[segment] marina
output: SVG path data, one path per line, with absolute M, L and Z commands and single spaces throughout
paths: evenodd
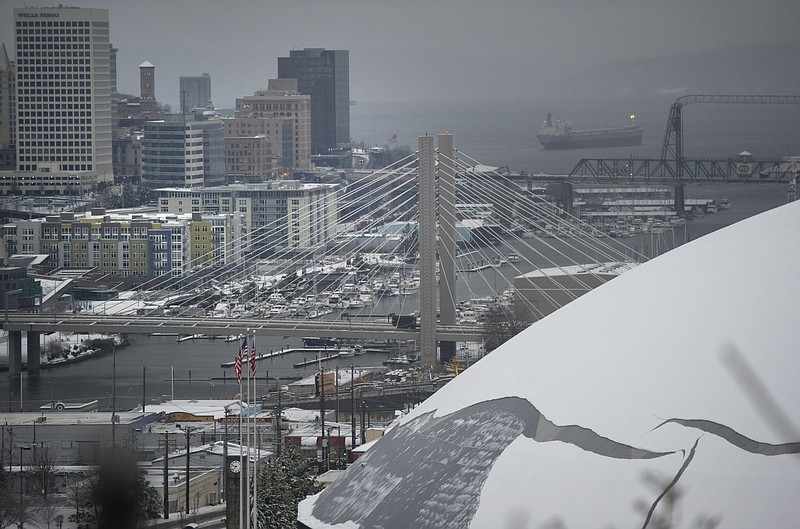
M 224 282 L 215 282 L 183 295 L 177 309 L 149 301 L 139 302 L 125 298 L 96 305 L 95 310 L 131 309 L 160 318 L 181 311 L 212 319 L 232 315 L 279 322 L 312 320 L 324 325 L 345 325 L 357 328 L 361 319 L 413 326 L 417 325 L 420 295 L 414 271 L 415 259 L 363 253 L 357 262 L 341 256 L 329 256 L 312 263 L 299 260 L 282 275 L 259 274 Z M 456 322 L 473 330 L 482 324 L 491 305 L 513 303 L 512 279 L 531 270 L 585 261 L 586 255 L 574 243 L 599 237 L 600 229 L 595 232 L 535 223 L 501 232 L 481 244 L 472 243 L 456 251 Z M 192 334 L 156 333 L 151 336 L 131 335 L 131 346 L 116 351 L 117 395 L 125 393 L 124 402 L 141 401 L 142 379 L 146 377 L 147 401 L 180 395 L 186 398 L 235 394 L 238 390 L 232 366 L 239 349 L 241 331 L 229 331 L 212 339 Z M 616 248 L 636 260 L 638 255 L 650 257 L 785 200 L 785 191 L 775 186 L 762 188 L 754 195 L 750 184 L 720 186 L 688 185 L 687 197 L 702 197 L 706 205 L 716 202 L 717 209 L 679 223 L 670 223 L 640 215 L 641 223 L 627 211 L 609 211 L 607 227 L 620 230 L 616 239 L 606 239 L 607 244 L 623 243 Z M 108 355 L 44 371 L 41 377 L 22 376 L 23 405 L 38 408 L 55 398 L 70 401 L 98 400 L 101 410 L 112 398 L 109 383 L 114 362 Z M 316 368 L 316 355 L 301 349 L 312 346 L 299 338 L 272 336 L 258 339 L 257 369 L 268 387 L 305 376 Z M 419 354 L 413 341 L 380 348 L 362 342 L 362 355 L 353 350 L 326 360 L 326 369 L 345 369 L 352 365 L 383 369 L 388 358 Z M 5 379 L 0 380 L 0 406 L 19 405 L 20 391 Z M 470 350 L 471 361 L 484 353 L 468 344 L 457 344 L 458 351 Z M 576 193 L 578 212 L 589 210 L 591 200 Z M 295 270 L 302 270 L 295 283 L 284 280 Z M 631 196 L 618 196 L 612 200 L 631 200 Z M 318 336 L 330 336 L 330 332 L 320 332 Z M 141 365 L 148 367 L 144 376 Z

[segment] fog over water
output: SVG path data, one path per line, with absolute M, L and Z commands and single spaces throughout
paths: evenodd
M 404 103 L 360 103 L 351 108 L 351 135 L 355 142 L 381 146 L 396 133 L 398 145 L 407 145 L 416 151 L 419 135 L 448 133 L 454 134 L 455 147 L 463 152 L 462 161 L 469 164 L 470 157 L 484 164 L 537 173 L 566 174 L 571 170 L 581 158 L 660 158 L 670 106 L 679 96 L 655 96 L 586 98 L 529 98 L 513 101 L 487 101 L 479 105 L 459 102 L 410 104 Z M 747 149 L 758 159 L 779 160 L 785 156 L 800 155 L 800 105 L 689 104 L 683 107 L 683 139 L 684 156 L 689 159 L 728 159 Z M 575 129 L 612 127 L 630 124 L 630 114 L 635 116 L 634 122 L 644 128 L 643 145 L 634 147 L 564 150 L 544 150 L 536 140 L 536 134 L 549 111 L 555 118 L 569 120 Z
M 291 49 L 309 47 L 350 50 L 350 98 L 360 102 L 427 101 L 484 101 L 494 99 L 520 99 L 536 93 L 546 83 L 596 65 L 702 51 L 759 42 L 785 42 L 796 38 L 796 23 L 800 18 L 800 3 L 786 0 L 726 0 L 650 2 L 631 0 L 502 0 L 490 3 L 474 0 L 409 0 L 402 2 L 355 0 L 298 0 L 290 2 L 191 0 L 81 0 L 70 4 L 81 7 L 101 7 L 110 9 L 110 37 L 118 52 L 119 91 L 138 94 L 138 65 L 147 60 L 156 66 L 156 97 L 178 108 L 178 76 L 211 73 L 214 104 L 225 108 L 233 105 L 235 98 L 267 86 L 267 79 L 277 75 L 277 56 L 286 56 Z M 9 0 L 0 7 L 0 39 L 13 54 L 13 8 L 30 5 L 49 6 L 57 2 Z

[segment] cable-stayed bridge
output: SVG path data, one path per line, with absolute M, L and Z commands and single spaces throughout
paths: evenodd
M 91 309 L 73 313 L 6 313 L 4 327 L 9 333 L 9 373 L 13 378 L 21 373 L 21 332 L 28 333 L 28 372 L 35 373 L 39 368 L 40 333 L 53 331 L 115 333 L 168 333 L 232 336 L 247 334 L 292 337 L 327 337 L 361 340 L 416 340 L 423 362 L 434 364 L 454 356 L 456 342 L 480 342 L 484 333 L 478 317 L 494 307 L 509 315 L 521 306 L 535 319 L 545 314 L 542 303 L 557 307 L 594 286 L 577 275 L 569 288 L 554 277 L 574 265 L 590 276 L 598 263 L 643 261 L 643 256 L 623 246 L 549 201 L 533 189 L 518 184 L 487 168 L 454 148 L 452 135 L 439 135 L 437 148 L 434 137 L 424 135 L 415 154 L 379 171 L 365 182 L 345 185 L 336 193 L 339 206 L 320 210 L 317 204 L 290 201 L 283 211 L 245 235 L 249 251 L 245 260 L 215 269 L 202 266 L 203 256 L 196 257 L 194 274 L 156 276 L 120 298 L 92 305 Z M 338 226 L 338 232 L 305 247 L 294 243 L 286 226 L 301 223 L 311 210 Z M 553 276 L 545 274 L 545 283 L 531 283 L 532 297 L 517 296 L 507 288 L 509 278 L 538 269 L 553 270 Z M 388 299 L 398 299 L 394 314 L 381 312 Z M 502 265 L 506 272 L 501 276 L 496 273 Z

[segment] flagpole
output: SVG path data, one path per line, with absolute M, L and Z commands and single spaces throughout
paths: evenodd
M 258 437 L 258 425 L 254 417 L 254 439 L 257 451 L 253 467 L 253 504 L 252 508 L 253 528 L 258 529 L 257 488 L 258 475 L 257 474 L 257 466 L 260 460 L 260 449 L 257 449 L 260 445 Z M 257 381 L 256 358 L 256 350 L 255 331 L 252 338 L 251 368 L 253 372 L 254 408 L 255 408 L 257 396 Z
M 247 372 L 247 416 L 246 427 L 247 461 L 246 472 L 246 515 L 247 517 L 246 528 L 250 529 L 250 507 L 251 503 L 250 492 L 250 475 L 251 457 L 250 442 L 252 414 L 250 406 L 251 391 L 250 386 L 251 378 L 250 359 L 248 356 L 247 362 L 244 367 Z M 250 341 L 250 331 L 248 328 L 245 340 Z M 248 348 L 248 355 L 251 353 Z
M 242 437 L 242 410 L 241 406 L 242 400 L 242 388 L 241 377 L 239 374 L 239 398 L 240 400 L 239 405 L 240 409 L 239 418 L 239 472 L 239 529 L 243 529 L 242 522 L 242 518 L 243 498 L 242 493 L 243 479 L 242 466 L 243 462 Z M 241 350 L 238 357 L 241 358 Z
M 242 387 L 242 375 L 241 370 L 242 366 L 243 354 L 246 347 L 246 337 L 241 345 L 235 361 L 235 368 L 239 390 L 239 406 L 240 410 L 239 415 L 239 465 L 239 509 L 238 513 L 239 529 L 243 529 L 242 510 L 243 512 L 243 496 L 242 492 L 243 486 L 243 456 L 242 427 L 242 406 L 241 408 L 243 394 Z

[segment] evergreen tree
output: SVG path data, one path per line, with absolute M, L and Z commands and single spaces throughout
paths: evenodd
M 282 529 L 293 528 L 297 526 L 297 513 L 298 503 L 306 497 L 319 492 L 321 488 L 315 481 L 314 462 L 303 456 L 297 447 L 290 445 L 282 450 L 281 455 L 275 458 L 264 468 L 258 474 L 258 494 L 257 503 L 259 522 L 259 527 L 266 529 Z

